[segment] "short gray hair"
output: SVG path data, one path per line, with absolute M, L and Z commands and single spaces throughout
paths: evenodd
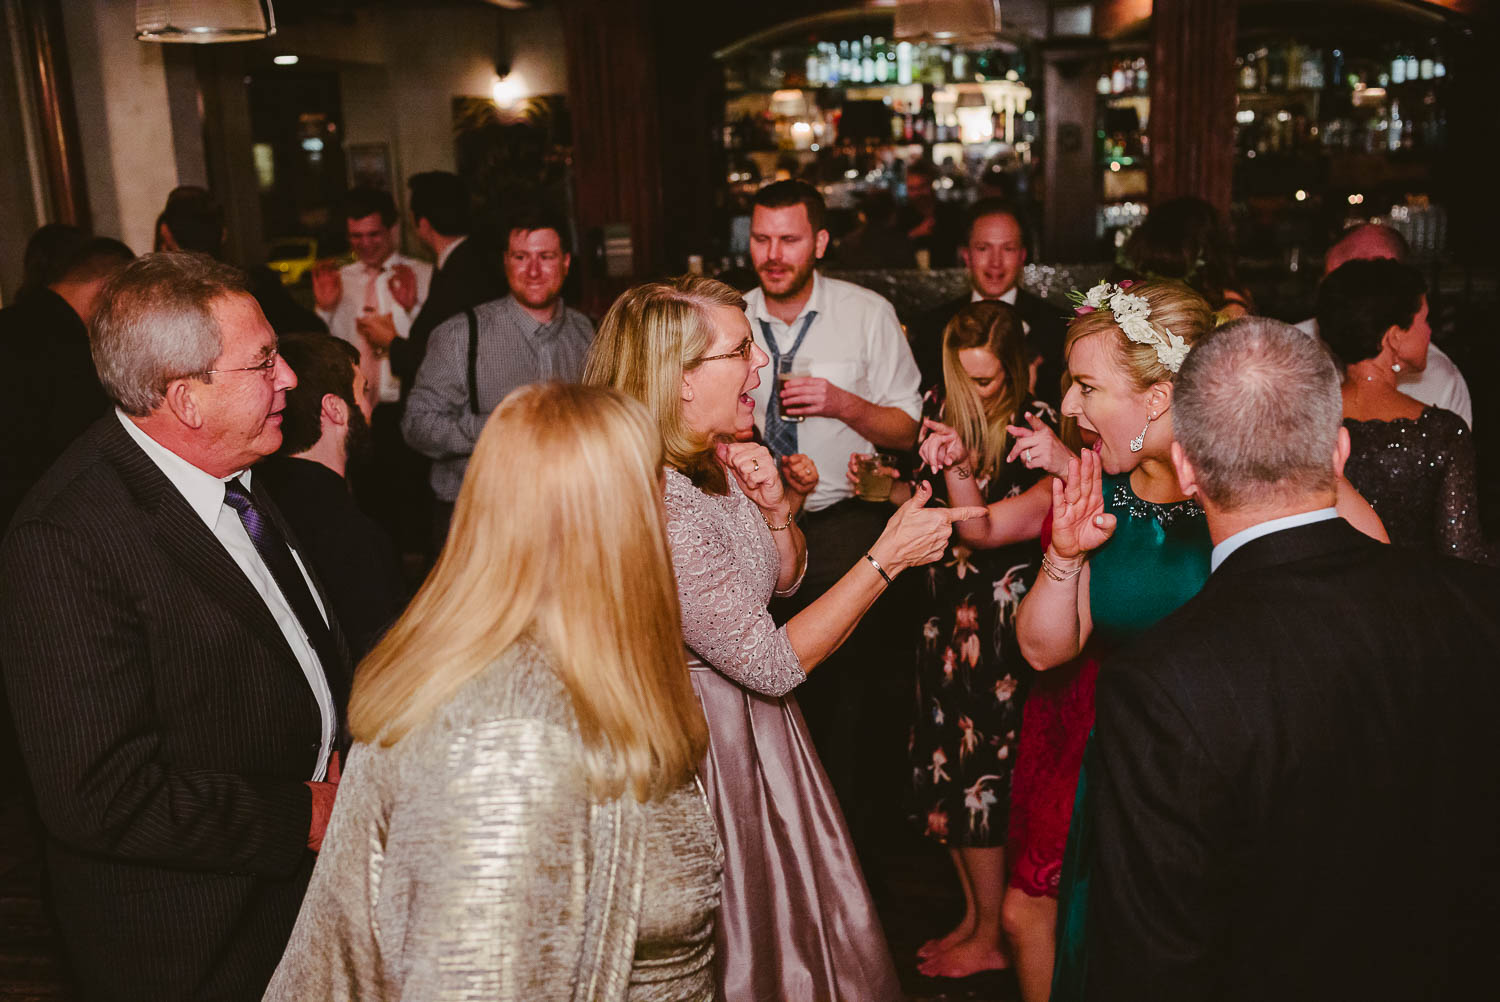
M 169 382 L 210 370 L 222 351 L 222 334 L 211 309 L 217 300 L 234 294 L 248 294 L 244 273 L 204 255 L 189 253 L 162 253 L 145 255 L 128 265 L 103 288 L 91 332 L 92 354 L 104 391 L 127 415 L 146 416 L 161 404 Z
M 1229 511 L 1296 499 L 1334 488 L 1333 454 L 1342 420 L 1341 374 L 1323 342 L 1277 320 L 1255 317 L 1234 321 L 1212 332 L 1189 352 L 1175 383 L 1173 431 L 1176 439 L 1194 469 L 1201 492 L 1219 508 Z

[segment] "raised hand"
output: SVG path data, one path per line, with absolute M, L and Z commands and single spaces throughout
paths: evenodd
M 411 311 L 417 303 L 417 281 L 414 271 L 406 263 L 398 263 L 392 269 L 388 282 L 388 286 L 393 298 L 406 311 Z
M 342 295 L 342 279 L 339 271 L 329 259 L 318 261 L 311 270 L 311 282 L 317 309 L 324 312 L 332 312 L 337 307 Z
M 930 563 L 940 558 L 946 550 L 955 522 L 987 516 L 987 509 L 982 506 L 947 508 L 925 508 L 933 493 L 930 483 L 923 481 L 917 485 L 912 497 L 897 510 L 870 551 L 875 558 L 892 575 L 909 567 Z
M 926 435 L 919 448 L 919 454 L 925 466 L 931 469 L 933 473 L 938 473 L 952 466 L 962 466 L 969 461 L 969 452 L 954 428 L 930 418 L 923 418 L 923 431 Z
M 780 465 L 781 471 L 786 483 L 786 488 L 797 494 L 804 496 L 809 495 L 816 487 L 819 480 L 819 473 L 813 461 L 808 456 L 801 454 L 794 454 L 782 458 Z
M 1052 513 L 1051 548 L 1059 558 L 1068 559 L 1081 556 L 1103 544 L 1111 537 L 1116 525 L 1116 517 L 1105 511 L 1102 490 L 1102 467 L 1096 452 L 1085 449 L 1082 456 L 1068 461 L 1063 478 L 1052 480 Z
M 721 443 L 716 446 L 716 455 L 738 482 L 743 492 L 763 511 L 779 511 L 785 502 L 783 485 L 777 464 L 765 446 L 752 442 Z
M 1036 415 L 1028 412 L 1024 415 L 1026 426 L 1007 425 L 1006 431 L 1014 437 L 1014 446 L 1005 459 L 1009 463 L 1019 458 L 1028 469 L 1041 469 L 1059 478 L 1066 473 L 1068 461 L 1076 457 L 1062 442 L 1051 428 Z

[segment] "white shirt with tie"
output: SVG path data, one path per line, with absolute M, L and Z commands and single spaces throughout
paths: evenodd
M 356 322 L 367 306 L 378 314 L 391 314 L 397 337 L 408 339 L 411 325 L 428 294 L 433 268 L 432 264 L 397 253 L 391 254 L 375 271 L 358 260 L 339 269 L 342 288 L 340 300 L 333 311 L 317 311 L 331 333 L 355 346 L 361 353 L 361 367 L 379 403 L 399 402 L 401 390 L 400 381 L 392 372 L 388 355 L 376 355 L 364 337 L 359 333 Z M 401 264 L 408 266 L 416 278 L 417 297 L 412 309 L 406 310 L 396 301 L 389 288 L 389 280 L 396 266 Z
M 117 408 L 116 415 L 134 442 L 138 444 L 223 546 L 264 601 L 297 660 L 319 706 L 321 721 L 320 753 L 311 780 L 324 781 L 334 743 L 337 720 L 332 694 L 322 665 L 297 616 L 256 549 L 237 512 L 225 505 L 225 481 L 238 476 L 248 489 L 251 475 L 248 470 L 223 479 L 214 477 L 158 443 Z M 292 555 L 326 624 L 328 615 L 299 555 L 292 549 Z

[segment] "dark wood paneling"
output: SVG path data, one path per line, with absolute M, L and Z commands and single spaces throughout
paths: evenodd
M 88 200 L 59 0 L 22 0 L 20 6 L 27 74 L 41 135 L 42 151 L 47 177 L 52 221 L 71 224 L 89 230 L 92 224 Z
M 1231 194 L 1235 98 L 1234 65 L 1238 8 L 1234 0 L 1155 0 L 1152 17 L 1151 110 L 1149 130 L 1151 139 L 1152 201 L 1158 203 L 1178 196 L 1195 196 L 1205 199 L 1227 215 Z

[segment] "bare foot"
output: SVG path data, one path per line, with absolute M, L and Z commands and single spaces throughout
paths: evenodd
M 924 943 L 918 950 L 916 954 L 919 960 L 925 960 L 943 952 L 948 951 L 974 934 L 975 922 L 966 918 L 956 927 L 944 936 L 931 939 Z
M 927 977 L 962 978 L 985 971 L 1009 969 L 1012 961 L 1006 952 L 993 944 L 970 938 L 941 953 L 931 957 L 918 966 L 918 970 Z

